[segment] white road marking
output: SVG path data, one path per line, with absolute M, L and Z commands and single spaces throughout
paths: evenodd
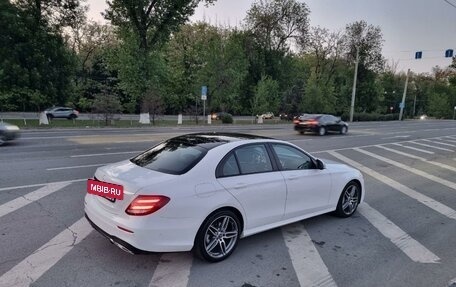
M 405 148 L 417 151 L 424 153 L 431 154 L 435 154 L 434 152 L 421 149 L 413 147 L 402 145 L 404 144 L 394 143 L 392 144 L 398 146 Z
M 130 151 L 126 152 L 119 152 L 105 153 L 91 154 L 87 154 L 77 155 L 69 156 L 72 158 L 89 157 L 103 156 L 112 155 L 130 154 L 135 153 L 137 154 L 142 152 L 144 151 Z
M 45 169 L 48 171 L 62 170 L 71 169 L 81 168 L 92 167 L 102 166 L 110 164 L 111 163 L 105 163 L 101 164 L 93 164 L 89 165 L 71 166 L 66 167 L 50 168 Z
M 342 155 L 334 151 L 328 151 L 328 153 L 342 161 L 358 169 L 368 175 L 381 182 L 414 199 L 441 214 L 451 219 L 456 220 L 456 211 L 449 207 L 435 200 L 412 189 L 402 184 L 379 173 L 365 166 Z
M 320 256 L 318 251 L 315 247 L 309 235 L 305 229 L 303 224 L 299 223 L 295 223 L 282 227 L 282 232 L 291 260 L 293 266 L 301 287 L 313 286 L 326 287 L 333 286 L 337 286 L 330 273 L 327 267 Z
M 452 144 L 445 143 L 441 142 L 434 141 L 426 139 L 422 139 L 422 141 L 430 142 L 431 143 L 443 145 L 445 146 L 456 147 L 456 145 Z
M 381 139 L 388 139 L 403 138 L 408 138 L 411 136 L 409 135 L 398 135 L 400 136 L 396 136 L 384 138 Z
M 424 158 L 420 157 L 410 154 L 396 150 L 380 145 L 376 145 L 376 147 L 392 152 L 398 154 L 425 162 L 442 168 L 450 170 L 456 172 L 456 167 L 451 166 L 441 163 L 433 161 L 428 160 Z
M 453 140 L 445 138 L 439 138 L 439 140 L 442 140 L 453 143 L 456 143 L 456 140 Z
M 0 218 L 23 207 L 40 199 L 61 189 L 71 184 L 67 182 L 59 182 L 61 183 L 49 184 L 44 186 L 39 189 L 24 195 L 6 203 L 0 205 Z
M 423 146 L 428 147 L 435 149 L 441 150 L 445 151 L 454 152 L 453 150 L 440 147 L 438 147 L 434 146 L 421 143 L 414 141 L 410 141 L 410 143 L 411 143 Z
M 7 187 L 0 188 L 0 191 L 7 191 L 17 189 L 28 188 L 35 187 L 39 187 L 52 184 L 69 183 L 73 183 L 85 181 L 88 179 L 74 179 L 76 180 L 62 181 L 58 182 L 42 183 L 26 185 L 17 186 Z
M 0 286 L 11 287 L 29 286 L 39 278 L 52 267 L 76 245 L 84 239 L 93 230 L 85 218 L 82 218 L 79 220 L 46 243 L 35 251 L 29 256 L 15 266 L 0 277 Z
M 454 287 L 452 286 L 456 285 L 456 278 L 453 279 L 448 282 L 448 287 Z
M 190 252 L 182 253 L 165 253 L 161 256 L 160 261 L 155 270 L 149 286 L 150 287 L 172 286 L 175 287 L 186 287 L 188 283 L 193 258 Z
M 422 263 L 440 263 L 440 258 L 426 248 L 383 215 L 365 202 L 358 207 L 358 211 L 380 232 L 386 237 L 391 240 L 391 242 L 404 252 L 409 258 L 415 262 Z
M 403 169 L 404 169 L 409 172 L 416 174 L 420 176 L 441 184 L 453 189 L 456 190 L 456 183 L 446 180 L 440 177 L 435 176 L 425 172 L 406 165 L 389 159 L 370 152 L 357 148 L 352 149 L 354 150 L 364 154 L 375 158 L 382 161 Z

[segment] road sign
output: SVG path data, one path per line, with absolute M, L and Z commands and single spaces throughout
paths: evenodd
M 453 57 L 453 49 L 447 49 L 445 52 L 445 56 L 446 58 L 450 58 Z
M 419 51 L 415 53 L 415 59 L 421 59 L 422 57 L 422 51 Z
M 399 106 L 401 109 L 405 108 L 405 104 L 406 103 L 402 102 L 399 104 Z
M 201 93 L 201 99 L 203 100 L 207 100 L 207 86 L 202 86 Z

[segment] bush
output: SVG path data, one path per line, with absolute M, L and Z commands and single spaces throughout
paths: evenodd
M 232 124 L 233 122 L 233 118 L 231 114 L 224 113 L 221 117 L 221 119 L 222 123 L 227 124 Z

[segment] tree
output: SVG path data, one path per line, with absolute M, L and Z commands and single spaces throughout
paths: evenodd
M 360 65 L 361 65 L 366 69 L 378 72 L 382 70 L 385 64 L 385 61 L 382 55 L 383 37 L 380 27 L 371 25 L 368 25 L 366 21 L 359 21 L 347 25 L 345 35 L 348 49 L 346 55 L 347 60 L 353 63 L 356 59 L 357 50 L 359 50 Z
M 372 25 L 368 25 L 366 21 L 359 21 L 346 25 L 346 40 L 348 49 L 346 55 L 347 61 L 351 63 L 355 62 L 357 51 L 359 55 L 358 73 L 357 102 L 356 107 L 358 111 L 365 112 L 372 112 L 377 111 L 378 105 L 382 99 L 382 92 L 376 77 L 378 72 L 382 71 L 384 67 L 385 61 L 381 53 L 383 40 L 380 27 L 376 27 Z
M 308 14 L 309 16 L 309 9 L 305 3 L 300 3 L 294 0 L 260 0 L 253 3 L 247 14 L 246 19 L 247 28 L 252 31 L 255 38 L 267 51 L 288 51 L 289 45 L 289 40 L 293 39 L 303 45 L 307 35 L 309 23 Z
M 184 24 L 193 13 L 195 9 L 202 0 L 163 0 L 159 1 L 155 0 L 113 0 L 107 2 L 109 7 L 104 17 L 112 22 L 117 28 L 118 35 L 121 40 L 118 50 L 120 57 L 112 57 L 118 70 L 122 88 L 130 94 L 132 104 L 137 104 L 145 95 L 149 90 L 154 89 L 153 93 L 157 95 L 162 94 L 161 88 L 157 86 L 161 83 L 160 75 L 163 75 L 162 65 L 156 58 L 161 59 L 160 50 L 167 41 L 172 33 L 177 31 L 180 25 Z M 214 0 L 205 0 L 206 3 L 212 3 Z
M 116 95 L 109 92 L 109 90 L 103 90 L 102 92 L 96 95 L 94 100 L 92 109 L 96 113 L 102 114 L 106 126 L 110 124 L 111 120 L 113 120 L 115 114 L 121 111 L 122 107 L 119 99 Z
M 308 58 L 312 61 L 313 71 L 315 75 L 316 84 L 328 85 L 331 81 L 335 74 L 336 66 L 346 48 L 345 43 L 345 39 L 341 33 L 330 33 L 328 29 L 317 27 L 312 27 L 308 37 L 308 41 L 303 46 L 299 47 L 308 54 L 312 56 Z
M 35 109 L 36 105 L 32 102 L 30 96 L 34 94 L 34 99 L 40 99 L 40 106 L 59 104 L 63 105 L 68 97 L 72 92 L 72 78 L 75 61 L 73 54 L 67 49 L 61 36 L 53 32 L 52 28 L 48 26 L 46 20 L 38 24 L 26 6 L 19 8 L 3 0 L 0 4 L 0 26 L 3 30 L 0 34 L 0 75 L 0 94 L 10 94 L 8 106 L 20 107 L 24 110 Z
M 270 111 L 276 111 L 278 108 L 280 103 L 279 94 L 279 86 L 277 81 L 273 80 L 267 76 L 263 76 L 261 80 L 259 81 L 255 90 L 255 94 L 251 102 L 252 115 L 256 115 L 261 114 Z
M 256 69 L 253 73 L 259 75 L 267 75 L 280 82 L 281 70 L 282 59 L 289 52 L 290 44 L 299 42 L 301 46 L 304 46 L 307 38 L 309 22 L 309 10 L 306 4 L 298 2 L 295 0 L 259 0 L 254 2 L 249 10 L 245 19 L 246 27 L 250 32 L 255 43 L 249 45 L 254 49 L 254 53 L 251 52 L 250 65 Z
M 54 31 L 61 33 L 64 27 L 73 27 L 85 21 L 85 14 L 89 7 L 80 4 L 85 0 L 15 0 L 15 4 L 19 9 L 25 12 L 33 18 L 35 25 L 40 26 L 47 27 Z

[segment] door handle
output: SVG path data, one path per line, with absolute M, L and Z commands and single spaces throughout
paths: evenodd
M 248 185 L 244 183 L 238 183 L 233 187 L 236 189 L 242 189 L 246 187 Z
M 289 180 L 295 180 L 299 178 L 299 175 L 291 175 L 286 178 Z

